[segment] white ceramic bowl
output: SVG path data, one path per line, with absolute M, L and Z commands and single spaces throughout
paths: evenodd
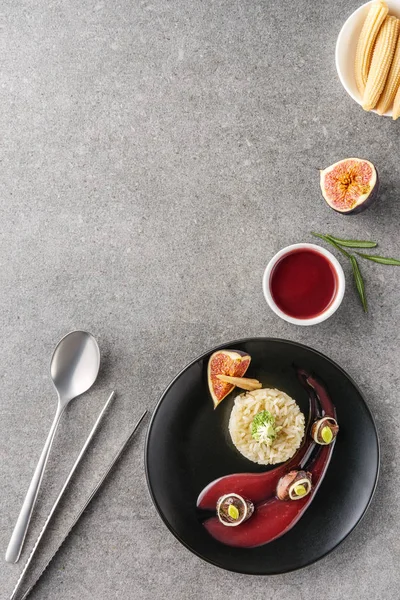
M 350 16 L 345 23 L 342 28 L 337 39 L 336 48 L 336 67 L 341 82 L 346 91 L 361 106 L 362 98 L 357 88 L 354 71 L 356 50 L 358 39 L 372 0 L 361 6 L 354 12 Z M 400 18 L 400 0 L 385 0 L 388 6 L 390 14 Z M 384 116 L 392 116 L 391 108 Z
M 314 244 L 305 243 L 301 243 L 288 246 L 279 251 L 269 262 L 265 270 L 263 278 L 263 290 L 266 301 L 272 310 L 283 319 L 290 323 L 303 326 L 313 325 L 323 322 L 336 312 L 342 301 L 345 290 L 345 278 L 343 270 L 339 262 L 329 251 L 324 248 Z M 295 250 L 310 249 L 319 253 L 328 259 L 337 276 L 338 288 L 333 302 L 328 306 L 326 310 L 319 315 L 315 317 L 307 319 L 298 319 L 290 316 L 285 313 L 278 307 L 273 298 L 270 289 L 271 274 L 276 264 L 282 257 Z

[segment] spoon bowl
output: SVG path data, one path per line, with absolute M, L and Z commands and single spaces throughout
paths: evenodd
M 90 333 L 83 331 L 73 331 L 62 338 L 57 345 L 54 351 L 51 362 L 50 371 L 53 382 L 59 396 L 60 402 L 65 404 L 88 390 L 93 384 L 97 377 L 100 365 L 100 353 L 98 345 L 95 339 Z

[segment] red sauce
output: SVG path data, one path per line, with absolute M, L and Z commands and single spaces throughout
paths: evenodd
M 298 249 L 284 256 L 277 262 L 271 274 L 270 283 L 271 294 L 278 307 L 289 316 L 300 319 L 307 319 L 315 317 L 324 312 L 332 302 L 337 292 L 337 275 L 329 260 L 323 255 L 316 251 L 309 249 Z

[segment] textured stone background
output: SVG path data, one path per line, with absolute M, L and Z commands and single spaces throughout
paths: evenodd
M 344 236 L 378 239 L 383 253 L 400 256 L 398 185 L 400 178 L 398 123 L 365 113 L 345 94 L 335 73 L 334 44 L 343 21 L 359 5 L 357 1 L 204 0 L 30 1 L 1 1 L 0 72 L 1 217 L 0 238 L 1 399 L 0 406 L 0 548 L 4 551 L 56 408 L 55 396 L 48 374 L 49 359 L 57 339 L 73 328 L 86 328 L 97 336 L 104 357 L 101 377 L 92 391 L 71 405 L 57 437 L 22 558 L 27 554 L 82 442 L 111 389 L 120 394 L 46 541 L 42 562 L 73 518 L 77 507 L 144 406 L 152 409 L 165 385 L 188 361 L 214 344 L 246 336 L 276 336 L 303 342 L 325 353 L 346 368 L 364 390 L 377 421 L 382 445 L 382 472 L 376 497 L 364 521 L 332 555 L 299 573 L 265 579 L 225 573 L 190 554 L 167 531 L 149 500 L 144 477 L 143 456 L 144 428 L 103 491 L 69 539 L 32 596 L 32 600 L 153 599 L 240 600 L 244 598 L 292 600 L 349 599 L 383 600 L 398 597 L 399 531 L 399 287 L 396 268 L 363 263 L 370 306 L 368 317 L 361 312 L 347 264 L 348 290 L 341 309 L 330 321 L 313 328 L 296 328 L 278 319 L 266 306 L 261 289 L 262 272 L 270 256 L 285 244 L 312 240 L 308 232 L 313 229 Z M 330 212 L 320 197 L 317 169 L 352 154 L 374 160 L 382 178 L 381 202 L 362 216 L 347 218 Z M 0 586 L 3 598 L 9 596 L 23 563 L 12 566 L 1 561 Z

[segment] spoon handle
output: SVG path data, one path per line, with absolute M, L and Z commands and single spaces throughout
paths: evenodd
M 55 417 L 51 427 L 46 441 L 36 468 L 11 537 L 5 556 L 5 560 L 10 563 L 16 563 L 19 559 L 31 518 L 33 510 L 38 494 L 51 448 L 59 422 L 65 407 L 58 405 Z

